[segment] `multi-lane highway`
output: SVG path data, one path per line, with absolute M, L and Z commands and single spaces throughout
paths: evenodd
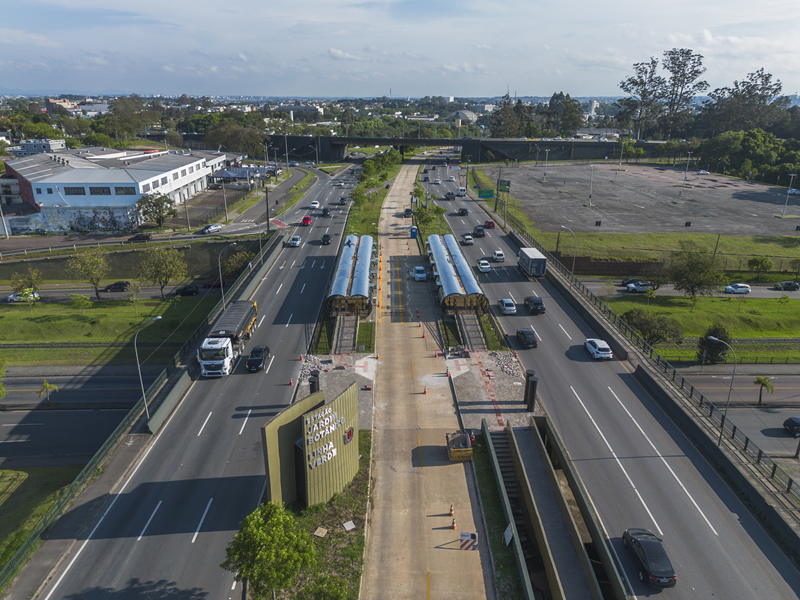
M 185 398 L 139 460 L 97 523 L 92 524 L 88 538 L 80 540 L 43 592 L 42 598 L 106 598 L 112 593 L 128 599 L 154 595 L 220 598 L 242 597 L 242 587 L 233 581 L 233 574 L 220 569 L 225 549 L 238 528 L 239 522 L 257 507 L 265 482 L 259 427 L 289 403 L 296 388 L 288 385 L 291 377 L 296 383 L 301 364 L 300 353 L 305 355 L 334 263 L 349 204 L 340 206 L 337 199 L 347 195 L 355 180 L 347 175 L 345 188 L 332 186 L 333 178 L 324 178 L 306 196 L 300 205 L 283 217 L 292 228 L 306 215 L 312 215 L 312 226 L 296 228 L 303 241 L 300 247 L 286 247 L 253 295 L 259 306 L 258 327 L 247 348 L 266 343 L 274 355 L 264 371 L 253 374 L 244 371 L 240 360 L 232 375 L 219 379 L 194 380 Z M 327 218 L 308 207 L 315 200 L 332 212 Z M 321 245 L 322 234 L 331 233 L 333 244 Z
M 596 336 L 547 281 L 530 281 L 516 268 L 516 246 L 497 228 L 470 246 L 461 246 L 471 265 L 499 249 L 505 252 L 506 262 L 492 263 L 491 273 L 475 273 L 525 369 L 536 370 L 542 404 L 555 425 L 589 493 L 635 594 L 646 595 L 649 591 L 638 579 L 634 561 L 622 547 L 621 534 L 627 527 L 646 527 L 662 537 L 678 574 L 677 597 L 702 599 L 715 598 L 797 598 L 800 593 L 800 574 L 714 470 L 638 384 L 626 364 L 618 361 L 593 362 L 583 345 L 585 338 Z M 438 204 L 448 209 L 447 218 L 457 238 L 487 220 L 487 215 L 471 200 L 458 198 L 454 201 L 440 200 Z M 523 350 L 514 337 L 517 328 L 533 328 L 541 341 L 538 348 Z M 534 294 L 545 299 L 546 314 L 530 315 L 523 305 L 523 298 Z M 517 315 L 500 316 L 495 303 L 501 298 L 510 298 L 517 304 Z M 440 197 L 458 185 L 442 178 Z M 466 217 L 457 214 L 462 206 L 470 211 Z

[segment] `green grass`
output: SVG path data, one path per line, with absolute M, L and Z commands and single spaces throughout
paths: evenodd
M 331 317 L 325 317 L 322 322 L 318 325 L 320 328 L 320 334 L 316 344 L 312 351 L 315 354 L 330 354 L 332 351 L 332 346 L 335 324 L 335 318 Z
M 508 349 L 504 339 L 504 336 L 496 322 L 488 313 L 480 317 L 480 323 L 487 342 L 488 351 L 503 351 Z
M 324 538 L 310 536 L 316 550 L 317 565 L 312 569 L 301 574 L 294 588 L 276 596 L 282 599 L 296 598 L 299 591 L 321 581 L 325 577 L 334 578 L 347 584 L 347 600 L 357 600 L 363 567 L 363 557 L 365 545 L 365 528 L 367 503 L 369 498 L 369 479 L 371 456 L 371 431 L 362 429 L 359 433 L 359 451 L 361 458 L 358 472 L 349 486 L 326 503 L 306 508 L 289 507 L 301 526 L 311 534 L 320 526 L 329 531 Z M 351 520 L 355 523 L 357 529 L 347 532 L 341 524 Z
M 783 306 L 775 299 L 762 299 L 738 297 L 712 298 L 702 298 L 692 312 L 690 300 L 676 296 L 657 296 L 648 303 L 646 298 L 626 295 L 605 300 L 614 312 L 620 315 L 634 308 L 647 308 L 675 319 L 682 327 L 684 335 L 688 337 L 701 337 L 709 326 L 717 322 L 724 323 L 733 338 L 747 338 L 772 337 L 778 338 L 793 337 L 800 337 L 800 299 L 793 299 Z
M 462 343 L 460 337 L 457 324 L 453 321 L 449 320 L 440 320 L 439 324 L 444 337 L 445 347 L 460 345 Z
M 508 525 L 502 507 L 500 495 L 491 465 L 489 453 L 481 435 L 476 435 L 477 444 L 473 449 L 473 460 L 477 475 L 477 482 L 486 521 L 488 540 L 494 561 L 495 579 L 500 598 L 507 599 L 523 599 L 522 587 L 519 573 L 512 549 L 504 543 L 503 534 Z
M 277 214 L 282 214 L 299 202 L 308 190 L 305 189 L 308 184 L 314 176 L 310 172 L 304 171 L 307 175 L 287 193 L 291 195 L 284 205 Z
M 41 467 L 24 469 L 0 470 L 0 567 L 6 564 L 57 499 L 64 487 L 68 486 L 82 470 L 83 464 L 58 467 Z
M 371 194 L 365 196 L 361 199 L 354 200 L 351 208 L 344 235 L 371 235 L 376 241 L 378 238 L 378 226 L 382 204 L 389 190 L 382 188 Z
M 369 353 L 374 352 L 375 334 L 375 322 L 361 322 L 358 327 L 358 331 L 356 344 L 356 348 L 364 345 L 364 352 Z

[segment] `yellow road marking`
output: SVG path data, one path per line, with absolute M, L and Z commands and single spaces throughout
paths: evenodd
M 430 600 L 430 572 L 428 572 L 427 575 L 427 599 Z

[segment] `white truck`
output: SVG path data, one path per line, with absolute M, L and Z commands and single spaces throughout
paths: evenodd
M 232 373 L 237 358 L 243 353 L 245 346 L 245 340 L 249 339 L 257 325 L 257 304 L 252 301 L 236 301 L 230 303 L 224 311 L 217 317 L 210 331 L 197 352 L 197 357 L 201 367 L 201 375 L 205 377 L 222 377 Z
M 534 248 L 521 248 L 518 257 L 518 265 L 523 272 L 529 277 L 534 277 L 538 278 L 544 276 L 546 271 L 546 258 L 541 252 Z
M 459 187 L 456 193 L 456 196 L 459 197 L 466 197 L 467 194 L 466 189 L 465 187 Z

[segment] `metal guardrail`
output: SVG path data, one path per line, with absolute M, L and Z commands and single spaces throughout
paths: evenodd
M 673 384 L 672 391 L 680 393 L 715 424 L 739 450 L 750 458 L 753 464 L 761 470 L 762 474 L 774 480 L 784 491 L 789 493 L 796 503 L 800 504 L 800 491 L 791 477 L 770 457 L 738 429 L 730 418 L 725 418 L 723 411 L 701 394 L 697 393 L 693 385 L 685 378 L 660 354 L 651 346 L 618 315 L 575 277 L 535 239 L 526 232 L 524 225 L 516 221 L 520 228 L 514 233 L 532 247 L 536 248 L 546 256 L 548 263 L 548 269 L 553 269 L 568 282 L 572 289 L 579 293 L 610 321 L 618 331 L 655 363 L 655 367 L 669 376 Z
M 736 356 L 736 364 L 800 364 L 800 356 L 772 356 L 760 357 Z M 701 364 L 701 361 L 697 361 L 696 358 L 682 356 L 678 355 L 673 356 L 663 355 L 662 356 L 666 362 L 675 363 L 684 363 Z M 733 364 L 734 361 L 728 356 L 724 361 L 718 361 L 714 364 Z
M 6 586 L 17 571 L 25 562 L 40 540 L 45 537 L 54 523 L 72 503 L 86 484 L 92 479 L 96 471 L 106 460 L 134 422 L 139 418 L 144 409 L 145 398 L 149 402 L 155 397 L 161 387 L 189 354 L 198 340 L 205 336 L 206 330 L 222 309 L 222 299 L 218 304 L 214 307 L 201 325 L 200 324 L 146 391 L 144 397 L 140 399 L 127 414 L 71 484 L 61 492 L 57 500 L 42 518 L 22 545 L 6 564 L 0 568 L 0 591 Z M 225 291 L 232 299 L 250 277 L 252 271 L 247 270 Z M 270 243 L 264 246 L 252 261 L 259 263 L 282 237 L 276 234 Z

